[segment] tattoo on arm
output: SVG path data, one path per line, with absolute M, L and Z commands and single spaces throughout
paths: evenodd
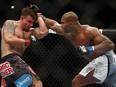
M 3 29 L 5 36 L 8 36 L 10 34 L 14 35 L 15 34 L 15 30 L 16 26 L 15 26 L 14 22 L 13 22 L 9 20 L 7 20 L 4 24 Z

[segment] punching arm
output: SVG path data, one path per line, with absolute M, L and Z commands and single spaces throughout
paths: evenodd
M 40 24 L 40 20 L 44 19 L 42 20 L 44 20 L 45 24 L 43 25 L 47 24 L 46 25 L 48 29 L 52 29 L 54 31 L 58 33 L 56 34 L 64 35 L 64 32 L 62 28 L 61 24 L 60 24 L 56 21 L 52 19 L 46 18 L 48 17 L 43 16 L 43 14 L 39 12 L 39 10 L 38 6 L 34 5 L 31 5 L 31 8 L 35 11 L 33 12 L 37 13 L 38 17 L 41 17 L 42 19 L 38 18 L 38 24 L 39 22 Z M 40 26 L 41 28 L 39 29 L 43 29 L 42 28 L 41 25 L 39 24 Z M 46 31 L 45 26 L 44 27 L 44 31 L 45 29 Z M 42 22 L 43 22 L 44 21 L 42 21 Z M 42 24 L 43 23 L 41 23 L 41 24 Z M 48 34 L 48 31 L 47 32 Z M 43 31 L 43 30 L 42 30 L 42 31 Z
M 43 17 L 43 19 L 45 22 L 48 28 L 54 30 L 52 31 L 56 31 L 56 33 L 60 35 L 64 35 L 64 31 L 61 24 L 60 24 L 56 21 L 52 19 L 45 17 Z

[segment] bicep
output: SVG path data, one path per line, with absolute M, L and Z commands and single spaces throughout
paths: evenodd
M 106 36 L 102 34 L 98 31 L 94 32 L 94 38 L 95 36 L 94 40 L 97 47 L 98 44 L 98 47 L 102 49 L 103 48 L 104 50 L 107 46 L 108 49 L 110 49 L 114 48 L 114 45 L 112 41 Z

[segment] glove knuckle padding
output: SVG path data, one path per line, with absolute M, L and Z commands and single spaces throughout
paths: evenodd
M 33 5 L 35 4 L 31 5 L 31 7 L 35 13 L 39 12 L 39 8 L 35 5 Z

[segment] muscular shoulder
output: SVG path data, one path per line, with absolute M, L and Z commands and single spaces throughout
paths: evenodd
M 2 29 L 6 34 L 13 33 L 14 33 L 15 23 L 14 25 L 15 21 L 13 20 L 6 20 L 2 28 Z
M 88 33 L 94 33 L 92 34 L 96 33 L 99 33 L 99 29 L 96 27 L 87 26 L 85 29 L 85 32 Z
M 11 20 L 6 20 L 4 23 L 3 27 L 9 26 L 9 29 L 11 25 L 15 25 L 13 24 L 17 21 Z
M 6 20 L 5 23 L 15 23 L 17 21 L 13 20 Z
M 101 33 L 100 33 L 98 28 L 89 26 L 87 26 L 84 28 L 84 32 L 83 32 L 86 37 L 93 38 L 99 35 L 101 36 Z

